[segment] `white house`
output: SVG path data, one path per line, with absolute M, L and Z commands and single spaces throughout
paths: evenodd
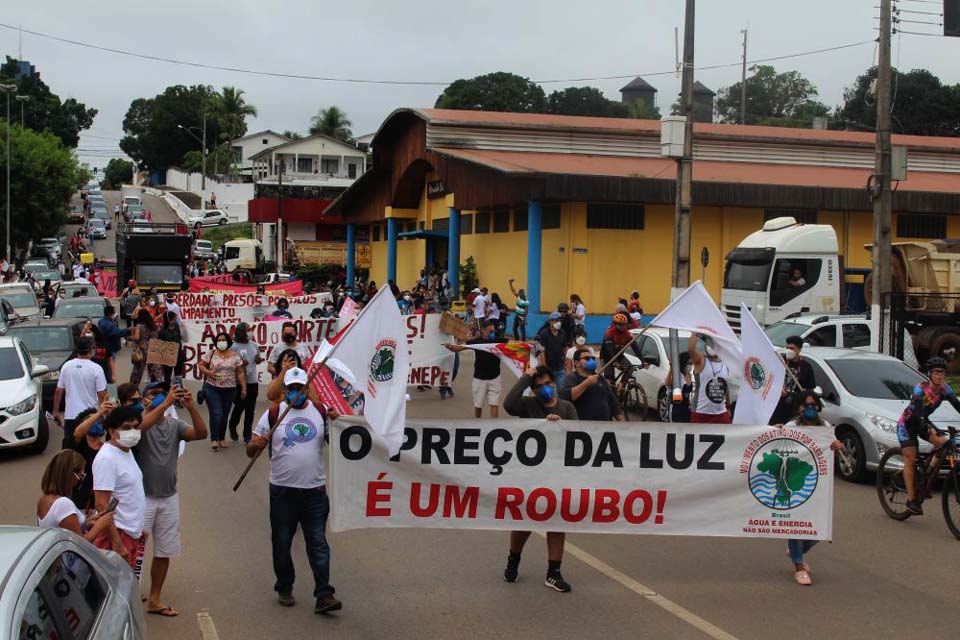
M 274 182 L 283 165 L 283 179 L 285 183 L 297 181 L 322 182 L 341 179 L 350 181 L 344 186 L 347 186 L 366 171 L 366 154 L 354 146 L 321 134 L 317 134 L 302 139 L 285 142 L 254 153 L 250 158 L 253 166 L 254 180 L 260 182 Z
M 271 130 L 265 130 L 249 134 L 233 141 L 232 149 L 236 158 L 236 166 L 242 174 L 249 174 L 253 165 L 252 156 L 271 148 L 292 141 L 288 138 Z

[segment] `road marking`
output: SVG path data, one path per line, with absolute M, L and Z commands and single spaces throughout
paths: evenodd
M 203 640 L 219 640 L 219 637 L 211 617 L 208 612 L 202 612 L 197 614 L 197 620 L 200 627 Z
M 564 548 L 566 553 L 571 554 L 594 569 L 689 624 L 695 627 L 716 640 L 737 640 L 735 636 L 731 635 L 657 592 L 653 589 L 635 580 L 582 549 L 567 541 Z M 537 532 L 542 537 L 546 536 L 541 532 Z

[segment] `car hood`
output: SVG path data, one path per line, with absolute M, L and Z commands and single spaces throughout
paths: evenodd
M 63 364 L 72 357 L 72 352 L 68 351 L 51 351 L 47 352 L 31 352 L 38 363 L 47 366 L 52 371 L 59 371 Z
M 874 399 L 869 398 L 849 397 L 847 412 L 851 409 L 883 417 L 896 422 L 909 402 L 905 400 Z M 932 423 L 943 428 L 950 426 L 960 426 L 960 415 L 947 403 L 943 403 L 931 417 Z
M 6 407 L 17 403 L 24 399 L 29 395 L 36 392 L 29 379 L 23 378 L 18 378 L 11 380 L 4 380 L 0 381 L 0 407 Z

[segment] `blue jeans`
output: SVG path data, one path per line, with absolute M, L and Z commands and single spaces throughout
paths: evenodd
M 227 419 L 237 391 L 236 387 L 222 388 L 205 383 L 203 388 L 209 413 L 210 425 L 210 438 L 212 442 L 226 440 Z
M 329 512 L 329 502 L 325 487 L 310 489 L 293 488 L 270 484 L 270 516 L 273 565 L 276 578 L 274 590 L 280 593 L 291 593 L 295 579 L 295 571 L 291 553 L 291 546 L 298 527 L 302 526 L 308 560 L 313 573 L 315 585 L 314 596 L 318 597 L 336 592 L 329 582 L 330 564 L 330 550 L 324 533 Z
M 805 554 L 814 546 L 819 542 L 816 540 L 806 540 L 788 539 L 788 548 L 790 553 L 791 561 L 795 564 L 799 564 L 803 563 Z
M 562 368 L 555 372 L 556 382 L 556 389 L 559 393 L 560 388 L 561 388 L 566 374 L 565 369 Z

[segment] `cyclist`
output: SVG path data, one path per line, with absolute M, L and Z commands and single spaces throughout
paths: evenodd
M 923 515 L 922 500 L 917 498 L 915 484 L 915 467 L 919 442 L 918 437 L 927 440 L 936 448 L 947 442 L 948 437 L 939 434 L 935 427 L 929 422 L 929 416 L 935 412 L 944 401 L 949 402 L 954 409 L 960 412 L 960 402 L 945 381 L 947 363 L 942 357 L 933 357 L 927 361 L 926 366 L 930 381 L 919 383 L 914 389 L 910 403 L 904 410 L 898 422 L 898 437 L 904 459 L 904 476 L 908 497 L 906 506 L 913 515 Z

